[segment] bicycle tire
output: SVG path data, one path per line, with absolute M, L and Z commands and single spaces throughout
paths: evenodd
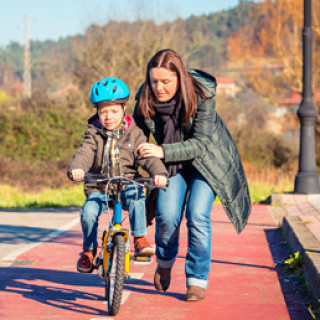
M 121 303 L 123 290 L 124 278 L 125 249 L 125 240 L 122 234 L 116 234 L 114 238 L 114 243 L 113 248 L 110 259 L 111 257 L 110 273 L 107 278 L 105 282 L 106 288 L 106 293 L 108 301 L 108 312 L 112 315 L 116 315 L 119 311 Z

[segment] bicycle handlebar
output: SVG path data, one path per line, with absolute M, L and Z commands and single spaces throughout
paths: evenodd
M 78 180 L 74 180 L 75 183 L 79 182 L 100 183 L 105 183 L 103 184 L 112 183 L 116 183 L 122 185 L 127 185 L 136 184 L 142 187 L 150 190 L 152 189 L 156 189 L 158 188 L 165 191 L 165 187 L 159 187 L 154 185 L 153 183 L 153 179 L 149 177 L 148 178 L 142 177 L 141 177 L 134 179 L 130 179 L 126 177 L 122 176 L 118 176 L 109 178 L 99 174 L 91 173 L 87 173 L 84 179 Z M 169 185 L 169 180 L 167 180 L 166 187 Z

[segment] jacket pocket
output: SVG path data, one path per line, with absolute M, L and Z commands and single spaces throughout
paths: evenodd
M 121 146 L 120 147 L 120 158 L 123 166 L 133 166 L 135 162 L 135 150 L 133 144 L 132 145 L 129 141 L 128 143 L 126 143 Z

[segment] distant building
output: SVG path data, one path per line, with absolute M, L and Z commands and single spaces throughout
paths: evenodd
M 300 104 L 302 100 L 302 95 L 299 93 L 295 91 L 292 91 L 290 97 L 284 99 L 279 102 L 279 106 L 283 108 L 285 108 L 289 110 L 293 110 L 296 111 L 299 107 Z M 319 90 L 315 92 L 313 96 L 313 101 L 315 102 L 319 102 L 320 100 L 320 90 Z
M 286 68 L 285 67 L 283 64 L 276 62 L 270 62 L 262 66 L 274 75 L 280 75 L 282 71 Z
M 220 95 L 225 95 L 231 97 L 235 97 L 236 93 L 240 92 L 240 88 L 236 86 L 236 85 L 233 79 L 229 77 L 217 77 L 216 79 L 218 84 L 217 89 L 217 94 Z
M 302 99 L 302 97 L 300 93 L 293 91 L 292 90 L 290 97 L 284 99 L 279 102 L 279 106 L 286 109 L 290 109 L 295 111 L 297 110 Z
M 284 127 L 283 125 L 284 131 L 283 138 L 288 141 L 293 145 L 297 147 L 299 146 L 300 134 L 300 125 L 298 117 L 296 113 L 299 107 L 302 100 L 302 95 L 296 91 L 292 91 L 289 97 L 279 101 L 279 105 L 280 109 L 287 113 L 285 118 Z M 313 98 L 313 102 L 320 102 L 320 89 L 314 93 Z

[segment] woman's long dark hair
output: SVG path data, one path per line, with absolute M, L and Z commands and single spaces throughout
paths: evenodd
M 184 124 L 188 123 L 192 115 L 196 112 L 197 106 L 197 95 L 203 99 L 207 99 L 208 97 L 205 93 L 202 85 L 193 77 L 190 74 L 187 70 L 180 56 L 174 51 L 170 49 L 165 49 L 156 53 L 149 62 L 147 67 L 144 85 L 141 92 L 139 100 L 139 111 L 145 118 L 149 118 L 155 114 L 155 111 L 152 103 L 154 96 L 151 85 L 150 76 L 150 69 L 157 67 L 165 68 L 176 73 L 178 78 L 178 89 L 181 93 L 183 103 L 185 107 L 185 115 Z

